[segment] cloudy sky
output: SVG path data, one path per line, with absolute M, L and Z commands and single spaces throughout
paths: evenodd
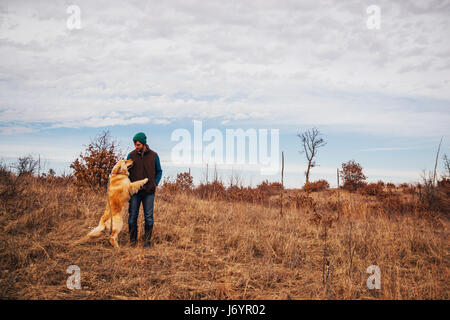
M 319 153 L 318 166 L 312 170 L 312 180 L 326 178 L 334 185 L 336 168 L 343 162 L 353 159 L 362 164 L 370 181 L 419 181 L 422 170 L 432 170 L 439 139 L 444 136 L 441 152 L 450 155 L 450 41 L 450 1 L 401 0 L 381 1 L 299 1 L 189 1 L 41 1 L 1 0 L 0 5 L 0 158 L 7 162 L 26 154 L 39 155 L 60 172 L 69 172 L 68 165 L 101 130 L 109 130 L 127 153 L 133 149 L 131 138 L 138 130 L 147 133 L 150 147 L 160 155 L 164 176 L 173 176 L 184 169 L 172 164 L 171 151 L 177 142 L 171 141 L 171 132 L 180 127 L 193 132 L 193 120 L 201 120 L 204 128 L 229 129 L 280 129 L 280 149 L 286 156 L 286 183 L 288 187 L 300 187 L 304 181 L 305 162 L 301 153 L 297 134 L 313 127 L 319 128 L 328 144 Z M 247 182 L 254 184 L 262 179 L 279 180 L 279 175 L 261 177 L 256 170 L 245 170 L 235 166 Z M 365 10 L 373 3 L 380 8 L 380 29 L 369 29 L 366 22 L 372 15 Z M 74 15 L 68 8 L 75 4 L 80 10 L 81 29 L 68 28 Z M 201 166 L 193 171 L 198 182 L 205 173 Z M 225 181 L 229 172 L 224 170 L 219 172 Z

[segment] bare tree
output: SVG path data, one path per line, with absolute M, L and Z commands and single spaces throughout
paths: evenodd
M 446 177 L 450 178 L 450 162 L 446 154 L 445 153 L 443 158 L 444 162 L 444 170 L 445 170 L 444 174 L 444 178 Z
M 299 151 L 300 154 L 304 153 L 308 162 L 308 166 L 305 173 L 306 177 L 306 183 L 309 183 L 309 176 L 311 168 L 312 168 L 318 165 L 314 159 L 317 155 L 318 149 L 326 145 L 326 142 L 320 137 L 320 133 L 317 128 L 313 128 L 305 132 L 297 135 L 300 139 L 304 150 Z
M 442 141 L 443 137 L 442 137 L 440 141 L 440 142 L 437 153 L 435 163 L 433 179 L 433 185 L 436 185 L 436 173 L 438 161 L 439 154 Z
M 37 170 L 39 165 L 39 161 L 35 159 L 34 159 L 32 155 L 25 155 L 27 156 L 19 157 L 17 162 L 13 166 L 17 171 L 19 175 L 30 174 L 34 174 Z

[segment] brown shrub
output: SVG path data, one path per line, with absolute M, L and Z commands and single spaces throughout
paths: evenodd
M 438 181 L 438 188 L 440 195 L 440 211 L 446 214 L 450 214 L 450 178 L 443 178 L 442 180 Z
M 222 182 L 223 181 L 215 180 L 214 181 L 207 183 L 201 183 L 194 189 L 194 193 L 199 197 L 202 199 L 225 199 L 226 197 L 226 189 Z
M 386 186 L 388 189 L 394 189 L 395 188 L 395 184 L 391 183 L 387 183 Z
M 409 207 L 404 205 L 404 204 L 399 197 L 392 194 L 388 194 L 390 195 L 386 197 L 380 202 L 381 206 L 386 214 L 391 215 L 397 213 L 405 213 Z
M 269 204 L 270 202 L 270 197 L 275 195 L 279 195 L 283 189 L 283 186 L 278 182 L 274 182 L 270 183 L 267 179 L 261 183 L 255 188 L 253 193 L 254 201 L 264 204 Z
M 296 209 L 303 208 L 313 208 L 317 205 L 316 204 L 313 198 L 306 193 L 302 192 L 300 192 L 289 195 L 289 201 L 293 204 Z
M 353 160 L 351 160 L 346 163 L 342 163 L 342 168 L 340 171 L 340 175 L 342 178 L 344 183 L 343 186 L 344 189 L 350 191 L 355 191 L 364 185 L 364 181 L 367 177 L 363 174 L 361 165 Z
M 269 196 L 279 194 L 283 188 L 280 182 L 273 182 L 271 183 L 267 180 L 266 180 L 256 186 L 256 191 L 261 194 L 265 196 Z
M 384 188 L 382 183 L 378 182 L 379 183 L 375 183 L 363 184 L 358 190 L 358 192 L 363 195 L 374 196 L 380 197 L 385 196 Z
M 415 186 L 411 185 L 409 185 L 408 188 L 403 189 L 403 192 L 407 194 L 416 195 L 417 193 L 417 188 Z
M 269 204 L 272 196 L 280 194 L 283 189 L 282 183 L 264 181 L 254 188 L 250 187 L 244 187 L 240 185 L 233 184 L 227 187 L 225 187 L 223 182 L 216 178 L 211 182 L 201 183 L 196 187 L 193 186 L 192 181 L 192 177 L 188 172 L 177 174 L 176 181 L 172 182 L 169 178 L 165 178 L 159 192 L 163 198 L 168 201 L 176 194 L 182 192 L 191 192 L 201 199 L 214 199 L 232 201 L 240 201 L 265 204 Z
M 431 172 L 428 176 L 423 172 L 422 179 L 422 184 L 419 184 L 418 197 L 418 207 L 423 211 L 440 211 L 441 207 L 441 202 L 442 204 L 441 197 L 442 195 L 439 188 L 435 186 Z
M 303 186 L 302 191 L 308 192 L 317 192 L 326 190 L 330 187 L 328 182 L 325 180 L 320 180 L 316 181 L 307 183 Z
M 179 193 L 179 189 L 177 183 L 170 180 L 170 177 L 164 177 L 163 181 L 161 185 L 158 189 L 158 193 L 159 195 L 164 201 L 171 202 L 176 194 Z
M 83 153 L 69 165 L 71 169 L 73 169 L 76 185 L 80 187 L 106 187 L 108 182 L 109 174 L 114 166 L 123 156 L 121 151 L 117 149 L 117 145 L 115 141 L 112 141 L 108 131 L 105 131 L 94 138 Z
M 176 180 L 176 184 L 179 190 L 184 191 L 188 191 L 188 192 L 192 191 L 193 187 L 194 187 L 193 182 L 193 178 L 190 173 L 191 172 L 186 172 L 182 173 L 178 173 L 177 176 Z
M 194 186 L 193 182 L 193 178 L 190 174 L 190 172 L 185 172 L 181 173 L 178 173 L 175 181 L 173 183 L 168 176 L 163 179 L 163 182 L 159 188 L 159 193 L 163 200 L 170 202 L 173 200 L 175 195 L 181 193 L 179 192 L 189 193 L 193 192 Z
M 227 196 L 227 200 L 232 201 L 239 201 L 252 202 L 256 201 L 256 196 L 255 189 L 248 187 L 239 186 L 235 185 L 232 185 L 227 188 L 226 192 Z

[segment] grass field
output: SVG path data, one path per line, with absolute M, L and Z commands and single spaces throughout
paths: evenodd
M 86 234 L 92 227 L 96 226 L 105 206 L 105 193 L 86 189 L 80 191 L 69 181 L 41 179 L 29 176 L 19 178 L 14 185 L 4 176 L 0 185 L 2 195 L 0 211 L 0 298 L 5 299 L 449 299 L 448 215 L 417 209 L 415 197 L 396 189 L 391 196 L 384 199 L 333 189 L 305 194 L 298 190 L 285 190 L 283 196 L 283 215 L 280 214 L 279 195 L 271 195 L 262 203 L 222 200 L 218 198 L 202 198 L 190 192 L 170 192 L 168 188 L 158 188 L 155 200 L 153 246 L 149 249 L 129 247 L 126 212 L 124 228 L 119 238 L 120 249 L 116 250 L 109 245 L 106 233 L 96 241 L 69 248 L 69 244 Z M 81 271 L 81 290 L 69 290 L 65 284 L 70 275 L 66 271 L 70 265 L 77 265 Z M 369 290 L 366 284 L 369 275 L 366 271 L 371 264 L 379 266 L 381 273 L 381 289 Z M 139 232 L 143 232 L 143 216 L 141 211 L 139 218 Z

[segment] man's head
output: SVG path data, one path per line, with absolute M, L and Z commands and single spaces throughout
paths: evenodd
M 144 147 L 147 142 L 146 140 L 146 136 L 143 132 L 139 132 L 133 137 L 133 141 L 136 149 L 139 153 L 140 152 L 142 151 Z

